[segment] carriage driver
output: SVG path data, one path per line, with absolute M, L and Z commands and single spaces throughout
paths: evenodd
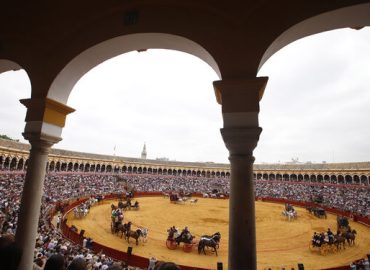
M 293 206 L 288 203 L 285 203 L 285 208 L 286 212 L 290 212 L 295 210 L 294 209 Z
M 185 227 L 182 231 L 180 235 L 180 238 L 184 238 L 189 239 L 191 236 L 190 232 L 187 226 L 185 226 Z
M 329 242 L 331 245 L 334 241 L 334 235 L 332 231 L 331 232 L 330 228 L 328 228 L 327 233 L 329 241 Z

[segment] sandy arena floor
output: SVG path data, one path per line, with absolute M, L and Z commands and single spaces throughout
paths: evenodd
M 155 197 L 136 198 L 140 203 L 140 210 L 125 211 L 125 222 L 133 221 L 133 229 L 141 226 L 149 228 L 148 241 L 144 245 L 141 241 L 137 247 L 134 240 L 130 241 L 133 248 L 133 254 L 148 257 L 154 256 L 159 260 L 175 262 L 179 264 L 215 269 L 217 262 L 223 262 L 224 269 L 227 269 L 228 223 L 228 200 L 210 199 L 199 198 L 197 204 L 187 203 L 183 205 L 169 203 L 169 198 Z M 329 214 L 327 219 L 319 219 L 309 214 L 305 209 L 297 208 L 299 218 L 289 223 L 281 214 L 284 205 L 262 202 L 256 202 L 258 269 L 281 269 L 282 267 L 286 269 L 297 268 L 297 262 L 303 263 L 306 269 L 319 269 L 348 264 L 351 260 L 363 257 L 370 252 L 370 229 L 358 223 L 350 222 L 351 227 L 357 230 L 356 245 L 326 256 L 310 251 L 309 243 L 314 231 L 321 231 L 329 229 L 336 230 L 336 216 Z M 67 223 L 70 227 L 73 223 L 78 229 L 85 229 L 85 235 L 91 237 L 95 241 L 122 251 L 127 251 L 128 242 L 111 233 L 110 226 L 110 206 L 112 202 L 117 205 L 117 201 L 105 201 L 104 203 L 92 207 L 88 216 L 82 219 L 74 219 L 73 212 L 69 214 Z M 192 253 L 186 253 L 180 248 L 173 250 L 167 249 L 165 242 L 167 235 L 166 230 L 173 225 L 181 229 L 188 226 L 192 234 L 199 240 L 199 236 L 206 234 L 212 234 L 218 231 L 222 234 L 218 257 L 213 253 L 199 255 L 195 247 Z

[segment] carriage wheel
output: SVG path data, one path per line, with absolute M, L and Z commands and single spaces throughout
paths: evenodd
M 188 253 L 192 252 L 193 244 L 192 243 L 188 244 L 190 243 L 184 243 L 183 247 L 183 251 Z
M 175 250 L 177 248 L 177 244 L 176 241 L 168 239 L 167 238 L 166 244 L 167 248 L 171 250 Z

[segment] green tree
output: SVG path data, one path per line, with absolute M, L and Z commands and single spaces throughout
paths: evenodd
M 20 140 L 16 140 L 11 138 L 6 135 L 0 134 L 0 138 L 3 139 L 7 140 L 16 141 L 18 142 Z

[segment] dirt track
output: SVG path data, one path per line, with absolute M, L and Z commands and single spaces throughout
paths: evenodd
M 227 269 L 228 223 L 228 200 L 199 199 L 197 204 L 192 205 L 188 201 L 185 205 L 171 204 L 168 199 L 160 197 L 146 197 L 137 199 L 140 203 L 140 211 L 125 211 L 125 222 L 132 221 L 135 228 L 141 226 L 149 228 L 148 241 L 144 245 L 141 241 L 137 247 L 133 240 L 130 244 L 133 248 L 133 254 L 148 257 L 153 256 L 160 260 L 171 261 L 181 264 L 215 269 L 218 261 L 223 262 L 224 269 Z M 309 214 L 305 209 L 297 208 L 299 218 L 289 223 L 281 214 L 284 205 L 262 202 L 256 202 L 258 269 L 280 269 L 285 266 L 285 269 L 297 268 L 297 262 L 303 263 L 306 269 L 319 269 L 348 264 L 351 260 L 363 257 L 370 251 L 370 229 L 360 224 L 352 222 L 350 224 L 358 233 L 355 247 L 349 247 L 335 254 L 330 254 L 323 256 L 309 250 L 309 242 L 314 231 L 322 231 L 328 228 L 336 229 L 336 216 L 328 214 L 328 219 L 319 219 Z M 83 219 L 74 219 L 72 213 L 68 217 L 68 226 L 74 224 L 79 229 L 85 229 L 85 235 L 91 237 L 97 242 L 127 252 L 128 243 L 110 232 L 110 206 L 113 201 L 107 201 L 102 204 L 92 207 L 88 216 Z M 181 229 L 186 225 L 198 240 L 200 235 L 213 233 L 219 231 L 222 235 L 218 258 L 212 252 L 206 255 L 199 255 L 195 249 L 192 253 L 186 253 L 180 248 L 173 250 L 166 249 L 165 241 L 167 234 L 166 230 L 173 225 Z

